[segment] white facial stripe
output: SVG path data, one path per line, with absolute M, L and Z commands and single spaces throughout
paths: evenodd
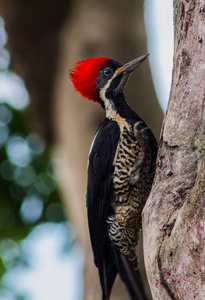
M 105 105 L 105 109 L 106 108 L 110 105 L 110 100 L 109 102 L 105 95 L 106 94 L 106 90 L 109 88 L 110 84 L 114 77 L 116 77 L 119 72 L 123 67 L 117 69 L 116 70 L 111 79 L 109 79 L 109 80 L 105 86 L 101 89 L 99 95 L 100 93 L 100 97 L 103 101 Z

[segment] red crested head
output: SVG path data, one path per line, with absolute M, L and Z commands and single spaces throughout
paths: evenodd
M 95 58 L 83 60 L 76 63 L 69 73 L 69 77 L 71 80 L 75 88 L 81 95 L 89 100 L 91 100 L 94 102 L 99 102 L 98 92 L 97 91 L 95 85 L 96 80 L 99 75 L 99 70 L 103 67 L 107 65 L 108 61 L 112 60 L 111 59 L 103 57 L 97 57 L 99 58 Z

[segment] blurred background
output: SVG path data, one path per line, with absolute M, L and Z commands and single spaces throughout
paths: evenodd
M 171 80 L 173 53 L 173 14 L 172 1 L 166 0 L 95 1 L 87 0 L 70 1 L 66 0 L 57 1 L 23 0 L 0 0 L 0 7 L 0 300 L 50 300 L 59 299 L 63 300 L 100 299 L 100 290 L 96 268 L 94 267 L 88 234 L 85 203 L 87 158 L 91 142 L 99 123 L 103 120 L 104 115 L 100 107 L 81 98 L 74 90 L 68 79 L 68 70 L 76 61 L 92 57 L 107 56 L 123 63 L 149 52 L 149 60 L 141 65 L 132 76 L 126 88 L 126 95 L 129 103 L 151 128 L 158 139 L 169 96 Z M 117 279 L 111 299 L 129 299 L 122 283 Z M 138 248 L 139 261 L 145 284 L 147 287 L 142 255 L 142 240 Z

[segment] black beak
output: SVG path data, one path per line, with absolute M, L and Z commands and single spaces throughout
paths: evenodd
M 145 54 L 147 55 L 142 56 L 131 61 L 125 64 L 124 65 L 119 71 L 117 75 L 121 74 L 125 75 L 130 73 L 134 71 L 136 67 L 137 68 L 149 55 L 150 54 Z

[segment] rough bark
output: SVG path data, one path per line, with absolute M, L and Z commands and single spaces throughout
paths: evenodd
M 157 162 L 157 167 L 154 184 L 150 195 L 143 212 L 143 224 L 144 244 L 145 264 L 153 299 L 177 299 L 203 299 L 205 290 L 204 282 L 205 278 L 203 266 L 204 262 L 205 246 L 203 241 L 204 229 L 205 169 L 205 113 L 204 109 L 205 91 L 205 49 L 204 45 L 205 39 L 205 6 L 204 1 L 181 1 L 174 1 L 175 47 L 173 77 L 169 103 L 161 134 L 162 144 L 159 150 Z

